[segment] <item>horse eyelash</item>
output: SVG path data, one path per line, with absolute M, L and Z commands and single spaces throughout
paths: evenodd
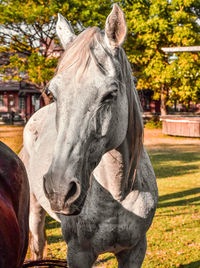
M 50 90 L 48 90 L 47 94 L 45 91 L 46 94 L 49 98 L 51 103 L 55 102 L 57 100 L 55 96 L 54 96 Z
M 113 100 L 114 98 L 114 101 L 117 97 L 117 90 L 118 92 L 117 88 L 116 90 L 111 91 L 107 93 L 102 97 L 101 102 L 102 103 L 109 102 Z
M 50 102 L 50 103 L 55 102 L 57 100 L 53 93 L 51 93 L 53 92 L 49 90 L 49 87 L 50 83 L 47 83 L 47 84 L 42 91 L 43 92 L 47 95 L 48 98 L 49 96 Z

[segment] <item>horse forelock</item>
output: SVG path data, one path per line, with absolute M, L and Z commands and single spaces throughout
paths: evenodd
M 74 76 L 79 79 L 87 70 L 92 57 L 93 57 L 92 52 L 92 50 L 97 42 L 100 42 L 99 41 L 101 37 L 100 29 L 96 27 L 90 27 L 92 28 L 87 28 L 84 32 L 80 33 L 73 41 L 69 43 L 58 65 L 57 70 L 57 74 L 71 67 L 73 67 Z

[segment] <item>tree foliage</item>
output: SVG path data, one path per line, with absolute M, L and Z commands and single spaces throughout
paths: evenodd
M 162 47 L 185 46 L 190 46 L 199 45 L 200 37 L 200 27 L 198 23 L 198 19 L 200 14 L 200 2 L 197 0 L 173 0 L 169 1 L 165 0 L 140 0 L 126 1 L 121 2 L 126 15 L 129 29 L 128 40 L 125 45 L 127 53 L 135 71 L 135 74 L 138 78 L 138 88 L 141 89 L 145 88 L 154 90 L 154 99 L 161 99 L 161 112 L 166 114 L 166 105 L 177 101 L 178 100 L 187 105 L 190 101 L 196 102 L 199 100 L 200 90 L 199 84 L 200 80 L 199 73 L 200 53 L 177 53 L 178 59 L 170 64 L 168 57 L 162 50 Z
M 24 74 L 26 74 L 26 78 L 34 83 L 40 89 L 49 81 L 53 74 L 57 63 L 57 59 L 49 55 L 49 50 L 55 39 L 55 27 L 58 11 L 62 14 L 75 26 L 78 21 L 81 21 L 85 26 L 94 25 L 101 27 L 111 7 L 111 1 L 89 0 L 84 1 L 74 0 L 19 0 L 0 0 L 0 49 L 1 55 L 9 57 L 10 61 L 6 60 L 1 67 L 0 72 L 3 74 L 5 79 L 15 79 L 19 80 L 24 79 Z
M 73 0 L 0 0 L 0 52 L 4 57 L 9 56 L 10 60 L 6 60 L 4 65 L 0 67 L 0 71 L 8 79 L 12 78 L 20 80 L 24 78 L 23 74 L 26 73 L 28 79 L 36 84 L 38 88 L 42 88 L 52 76 L 58 59 L 48 55 L 49 49 L 55 37 L 55 24 L 58 11 L 65 16 L 75 27 L 78 20 L 85 26 L 97 26 L 103 29 L 106 18 L 110 11 L 113 2 L 118 2 L 124 10 L 127 21 L 128 29 L 128 33 L 127 40 L 125 44 L 125 50 L 133 67 L 134 73 L 138 80 L 138 89 L 152 89 L 154 92 L 154 99 L 162 99 L 162 113 L 166 113 L 166 105 L 170 105 L 178 101 L 188 104 L 190 101 L 198 102 L 200 97 L 200 78 L 199 74 L 200 60 L 200 53 L 177 53 L 178 59 L 170 63 L 167 55 L 162 51 L 162 47 L 183 46 L 191 46 L 200 44 L 199 36 L 200 27 L 198 22 L 200 18 L 200 0 L 124 0 L 120 1 L 104 0 L 85 0 L 85 1 Z

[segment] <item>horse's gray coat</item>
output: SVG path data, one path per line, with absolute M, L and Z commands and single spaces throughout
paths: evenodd
M 116 255 L 120 268 L 141 267 L 146 252 L 146 233 L 151 224 L 155 211 L 158 199 L 156 180 L 149 158 L 142 144 L 143 130 L 142 121 L 137 93 L 134 84 L 129 63 L 121 46 L 126 36 L 126 24 L 123 11 L 115 4 L 107 20 L 104 34 L 96 28 L 87 29 L 76 38 L 68 23 L 60 16 L 57 25 L 57 32 L 64 48 L 66 49 L 55 76 L 49 85 L 49 89 L 55 98 L 56 102 L 39 110 L 29 121 L 24 132 L 24 147 L 22 153 L 29 177 L 32 193 L 32 203 L 30 221 L 30 227 L 33 234 L 32 247 L 37 258 L 42 256 L 41 250 L 44 243 L 43 231 L 45 214 L 43 208 L 53 217 L 61 220 L 62 229 L 64 238 L 68 244 L 68 263 L 70 268 L 91 268 L 98 255 L 104 252 L 112 252 Z M 42 239 L 41 244 L 38 234 L 38 230 Z

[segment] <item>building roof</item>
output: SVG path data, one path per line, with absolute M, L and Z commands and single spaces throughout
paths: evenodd
M 10 80 L 6 81 L 0 80 L 0 92 L 11 92 L 16 91 L 14 92 L 19 92 L 19 94 L 31 93 L 40 94 L 39 90 L 37 88 L 34 84 L 23 81 L 18 81 Z

